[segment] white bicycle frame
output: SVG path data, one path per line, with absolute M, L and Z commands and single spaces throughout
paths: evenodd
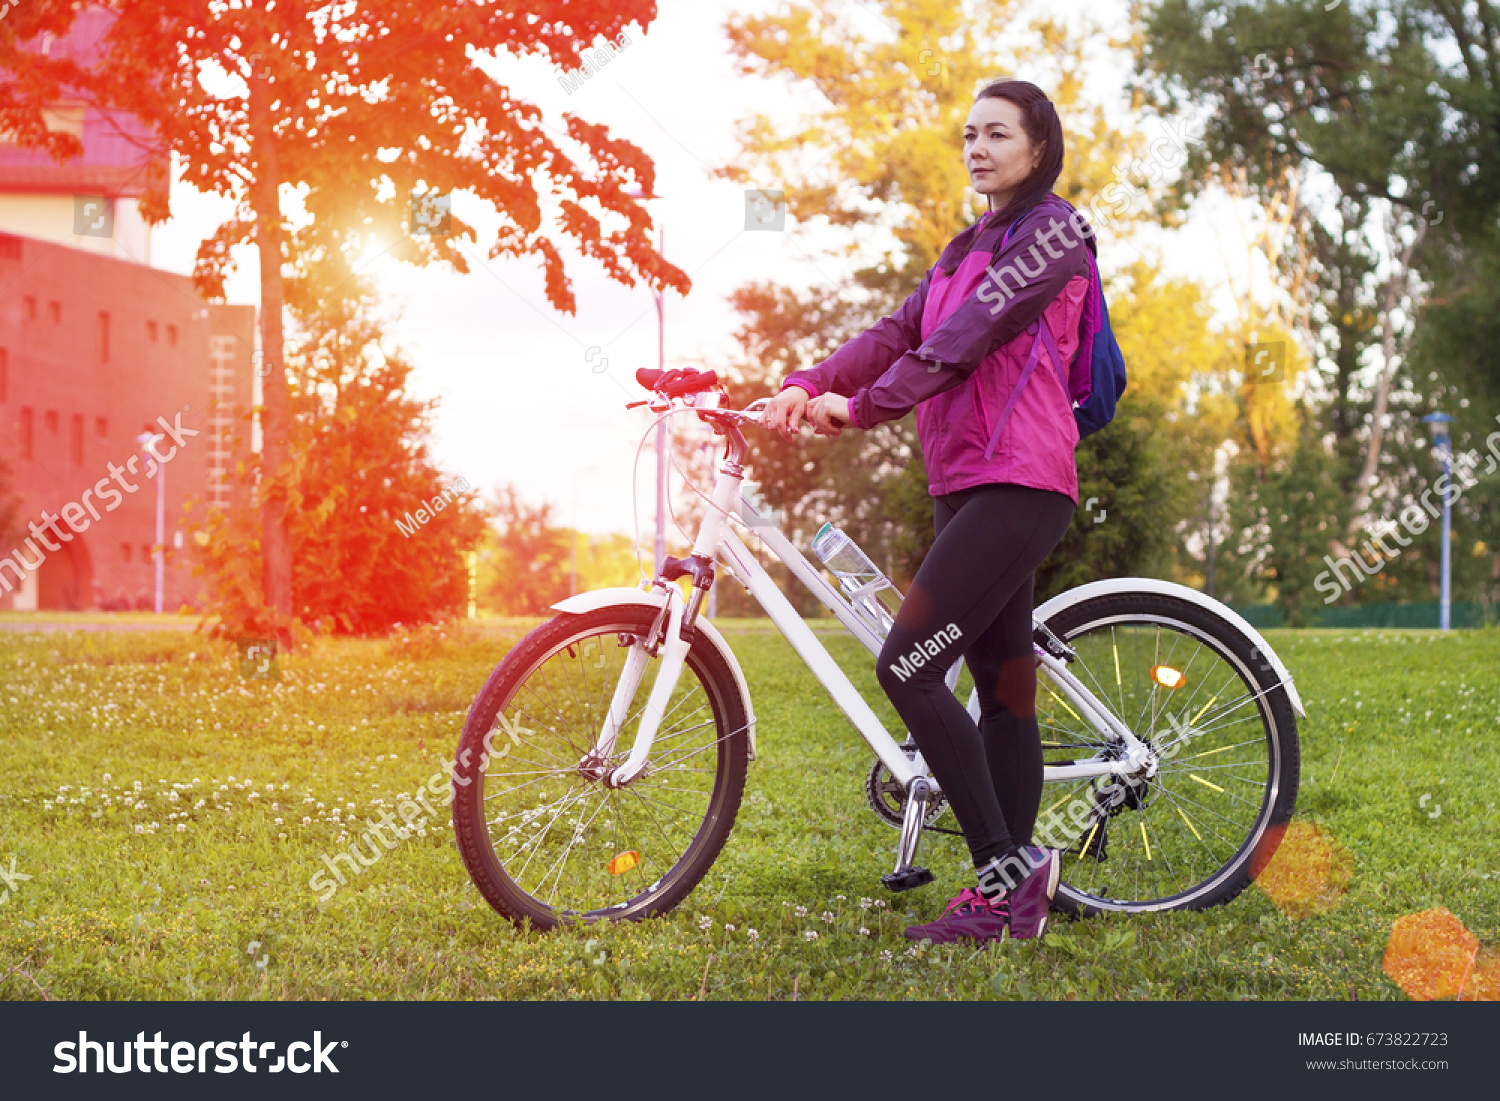
M 874 656 L 879 654 L 883 643 L 847 600 L 797 548 L 743 496 L 743 472 L 732 456 L 719 467 L 711 503 L 694 541 L 691 555 L 722 564 L 748 590 L 898 783 L 908 790 L 920 777 L 934 798 L 941 792 L 919 752 L 910 760 L 852 682 L 732 528 L 728 518 L 735 515 Z M 670 612 L 659 652 L 661 661 L 628 756 L 606 779 L 612 787 L 629 783 L 645 770 L 658 727 L 677 683 L 691 642 L 682 632 L 690 609 L 695 623 L 699 592 L 689 606 L 678 585 L 657 579 L 655 595 L 632 589 L 605 590 L 580 595 L 553 606 L 562 611 L 581 611 L 621 597 L 659 606 L 664 594 Z M 1043 766 L 1045 783 L 1137 773 L 1153 764 L 1151 749 L 1067 669 L 1065 662 L 1037 647 L 1038 666 L 1080 718 L 1118 748 L 1109 756 L 1071 764 Z M 647 665 L 646 645 L 638 639 L 632 647 L 592 753 L 592 762 L 609 761 Z M 699 394 L 690 407 L 717 409 L 718 393 Z M 948 687 L 957 685 L 958 662 L 948 670 Z M 977 699 L 971 696 L 969 711 L 977 716 Z

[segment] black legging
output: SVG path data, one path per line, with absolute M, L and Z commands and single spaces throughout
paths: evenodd
M 1042 753 L 1035 711 L 1036 675 L 1032 645 L 1033 575 L 1070 526 L 1076 505 L 1064 494 L 1009 484 L 989 484 L 934 499 L 935 540 L 912 584 L 877 662 L 877 676 L 942 789 L 962 829 L 976 868 L 1030 841 L 1042 792 Z M 947 670 L 962 655 L 977 687 L 982 716 L 978 727 L 943 679 Z

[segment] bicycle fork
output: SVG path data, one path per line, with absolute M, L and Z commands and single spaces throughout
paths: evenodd
M 634 742 L 626 759 L 619 767 L 605 771 L 614 752 L 619 733 L 628 720 L 631 706 L 643 677 L 649 656 L 645 640 L 637 638 L 632 645 L 594 747 L 579 763 L 580 771 L 601 781 L 606 787 L 617 788 L 630 783 L 644 772 L 654 739 L 680 675 L 692 642 L 682 637 L 684 606 L 680 591 L 675 585 L 668 585 L 667 593 L 668 622 L 659 651 L 661 662 L 641 717 Z

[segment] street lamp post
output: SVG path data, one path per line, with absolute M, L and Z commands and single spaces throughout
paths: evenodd
M 1451 498 L 1445 491 L 1442 520 L 1440 622 L 1440 630 L 1448 632 L 1451 628 Z M 1453 416 L 1440 412 L 1435 412 L 1422 417 L 1423 422 L 1428 424 L 1441 457 L 1445 484 L 1451 483 L 1451 462 L 1452 452 L 1449 426 Z
M 147 464 L 147 475 L 156 479 L 156 504 L 154 556 L 155 566 L 155 586 L 154 609 L 157 614 L 163 613 L 164 597 L 164 566 L 165 544 L 164 522 L 165 516 L 165 482 L 164 463 L 155 450 L 156 443 L 165 437 L 160 433 L 154 433 L 148 429 L 137 437 Z

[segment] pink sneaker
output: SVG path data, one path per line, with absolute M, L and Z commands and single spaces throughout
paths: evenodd
M 985 901 L 976 888 L 966 888 L 949 901 L 942 916 L 930 923 L 908 927 L 904 934 L 907 939 L 915 941 L 926 939 L 936 943 L 947 943 L 966 938 L 981 942 L 1001 939 L 1010 920 L 1010 906 L 1007 898 L 993 905 Z
M 1055 895 L 1060 877 L 1060 859 L 1056 851 L 1035 846 L 1028 846 L 1036 859 L 1032 870 L 1023 880 L 1007 893 L 1005 901 L 1010 903 L 1010 935 L 1016 939 L 1040 938 L 1045 932 L 1050 905 Z

